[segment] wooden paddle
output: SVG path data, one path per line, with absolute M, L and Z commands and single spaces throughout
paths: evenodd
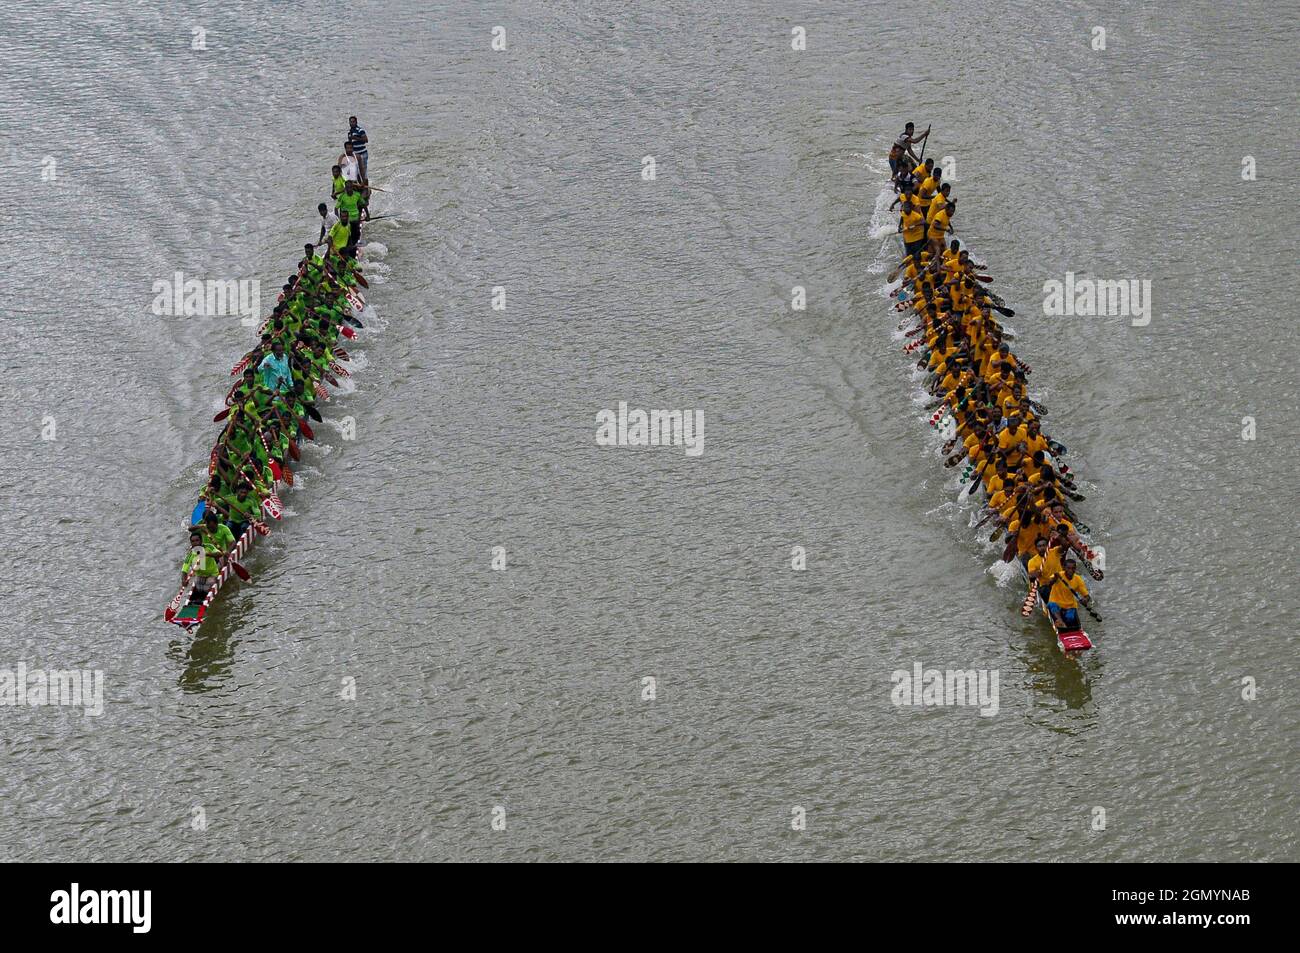
M 969 486 L 959 495 L 972 495 L 977 487 L 980 483 L 982 478 L 982 474 L 987 465 L 987 460 L 977 468 L 974 478 Z

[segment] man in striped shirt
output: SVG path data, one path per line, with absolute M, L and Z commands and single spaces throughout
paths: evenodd
M 349 116 L 348 142 L 352 144 L 354 154 L 357 158 L 359 163 L 360 179 L 363 183 L 368 181 L 368 138 L 364 128 L 359 125 L 357 116 Z

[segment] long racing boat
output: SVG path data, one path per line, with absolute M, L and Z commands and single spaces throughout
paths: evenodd
M 911 341 L 902 348 L 923 372 L 924 389 L 932 400 L 929 426 L 941 432 L 946 467 L 966 463 L 958 481 L 957 505 L 980 491 L 978 512 L 986 513 L 974 527 L 993 521 L 992 542 L 1007 534 L 1002 561 L 1015 563 L 1027 588 L 1021 614 L 1028 618 L 1037 604 L 1053 629 L 1060 651 L 1072 658 L 1093 646 L 1081 623 L 1080 608 L 1097 618 L 1086 583 L 1076 569 L 1080 563 L 1094 580 L 1103 579 L 1104 553 L 1094 549 L 1081 534 L 1089 531 L 1070 510 L 1070 501 L 1083 501 L 1070 468 L 1060 459 L 1068 449 L 1043 432 L 1041 420 L 1047 410 L 1027 393 L 1027 376 L 1031 368 L 1011 352 L 1007 342 L 1015 336 L 994 315 L 1014 316 L 1015 312 L 985 285 L 993 279 L 952 234 L 951 219 L 957 209 L 950 182 L 941 185 L 942 169 L 923 158 L 926 135 L 916 137 L 910 123 L 889 156 L 899 214 L 898 238 L 903 258 L 888 280 L 896 311 L 906 312 L 897 330 Z M 922 142 L 920 157 L 909 147 Z
M 187 522 L 192 546 L 183 566 L 181 586 L 164 611 L 164 620 L 194 633 L 203 623 L 213 602 L 234 575 L 246 581 L 250 577 L 242 562 L 259 538 L 284 516 L 280 490 L 293 485 L 293 462 L 299 460 L 302 443 L 315 437 L 308 419 L 322 420 L 316 403 L 330 400 L 327 384 L 338 387 L 341 379 L 352 376 L 342 363 L 351 359 L 339 340 L 353 338 L 367 304 L 359 288 L 369 286 L 356 260 L 360 221 L 350 228 L 345 215 L 319 246 L 311 246 L 283 290 L 272 313 L 258 329 L 259 344 L 232 367 L 231 376 L 237 378 L 225 397 L 226 408 L 213 418 L 227 421 L 209 457 L 209 480 Z

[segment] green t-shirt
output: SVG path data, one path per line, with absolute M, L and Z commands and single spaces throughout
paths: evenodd
M 225 495 L 224 499 L 231 514 L 240 520 L 249 521 L 257 514 L 259 505 L 257 500 L 252 495 L 246 495 L 242 501 L 237 493 L 231 491 Z
M 337 222 L 331 229 L 328 236 L 332 248 L 337 251 L 341 251 L 349 243 L 349 227 L 342 224 L 342 222 Z
M 361 208 L 365 206 L 366 202 L 364 195 L 358 190 L 350 194 L 345 192 L 336 197 L 336 207 L 340 212 L 346 211 L 351 222 L 358 222 Z

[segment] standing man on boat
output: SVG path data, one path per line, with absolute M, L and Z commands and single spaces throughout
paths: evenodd
M 890 154 L 890 162 L 891 170 L 896 176 L 898 169 L 898 163 L 905 154 L 918 163 L 919 159 L 912 149 L 912 145 L 925 141 L 930 133 L 930 127 L 920 136 L 914 136 L 915 125 L 911 122 L 907 122 L 904 131 L 895 141 Z
M 358 119 L 355 115 L 349 117 L 348 141 L 352 145 L 354 155 L 358 158 L 360 179 L 363 183 L 368 181 L 368 137 L 363 127 L 358 124 Z
M 352 143 L 348 140 L 344 145 L 344 152 L 340 155 L 337 164 L 345 181 L 357 181 L 360 177 L 358 160 L 354 152 Z
M 318 212 L 321 217 L 322 221 L 321 231 L 316 244 L 323 244 L 327 235 L 332 228 L 339 220 L 337 216 L 330 210 L 328 204 L 323 202 L 318 205 Z

